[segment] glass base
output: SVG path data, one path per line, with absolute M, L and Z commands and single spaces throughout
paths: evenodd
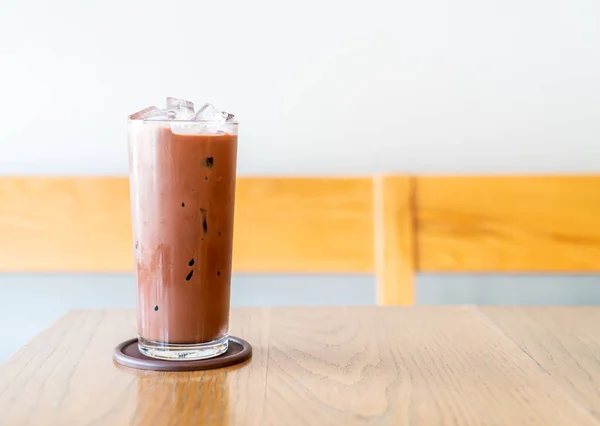
M 138 335 L 138 345 L 140 352 L 144 355 L 152 358 L 177 361 L 190 361 L 211 358 L 218 356 L 226 352 L 228 348 L 228 342 L 229 336 L 226 335 L 220 339 L 209 342 L 197 344 L 174 344 L 159 342 L 148 340 Z

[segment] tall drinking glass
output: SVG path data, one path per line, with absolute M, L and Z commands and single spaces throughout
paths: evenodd
M 191 360 L 215 357 L 227 351 L 230 302 L 230 289 L 238 129 L 237 123 L 229 122 L 225 124 L 197 121 L 149 121 L 130 119 L 128 125 L 130 191 L 137 287 L 137 319 L 140 351 L 149 357 L 174 360 Z

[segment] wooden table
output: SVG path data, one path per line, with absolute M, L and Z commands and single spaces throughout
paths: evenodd
M 0 425 L 111 425 L 134 424 L 171 425 L 205 424 L 266 425 L 350 425 L 357 424 L 412 425 L 481 424 L 600 425 L 600 307 L 517 308 L 464 306 L 440 307 L 388 308 L 384 307 L 235 309 L 232 313 L 232 332 L 252 342 L 255 354 L 250 362 L 228 369 L 188 373 L 161 373 L 132 370 L 112 364 L 111 355 L 114 344 L 135 335 L 135 314 L 130 311 L 71 311 L 0 367 Z

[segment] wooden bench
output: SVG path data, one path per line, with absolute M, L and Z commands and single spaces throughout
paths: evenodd
M 379 303 L 389 305 L 409 305 L 415 303 L 413 277 L 416 272 L 492 272 L 497 273 L 520 272 L 600 272 L 600 176 L 428 176 L 408 177 L 386 176 L 375 178 L 375 207 L 377 268 Z
M 365 177 L 291 178 L 287 177 L 239 178 L 237 186 L 233 268 L 235 272 L 283 273 L 376 273 L 378 304 L 409 305 L 415 302 L 414 277 L 419 272 L 600 272 L 600 176 L 377 176 Z M 0 271 L 63 272 L 132 272 L 133 264 L 128 182 L 126 177 L 1 177 L 0 183 Z

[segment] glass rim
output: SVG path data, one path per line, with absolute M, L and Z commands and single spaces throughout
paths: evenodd
M 128 118 L 128 122 L 156 123 L 168 123 L 191 124 L 211 124 L 224 126 L 227 125 L 233 125 L 238 126 L 240 122 L 236 121 L 224 122 L 216 120 L 154 120 L 134 119 Z

